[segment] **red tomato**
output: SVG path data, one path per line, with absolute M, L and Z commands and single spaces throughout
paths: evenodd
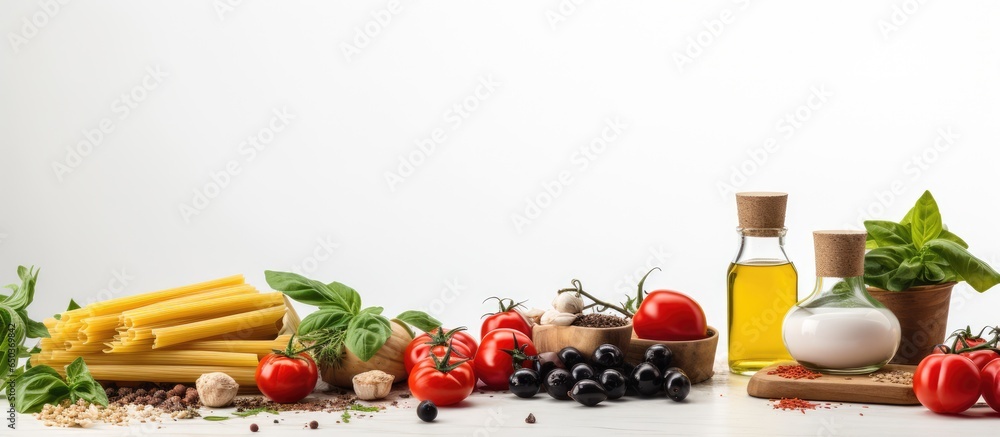
M 425 359 L 416 364 L 409 376 L 408 384 L 413 396 L 422 401 L 429 400 L 439 406 L 443 406 L 455 404 L 467 398 L 473 391 L 477 381 L 473 367 L 468 361 L 446 354 L 449 359 Z
M 684 294 L 669 290 L 658 290 L 650 293 L 644 298 L 633 318 L 633 328 L 637 336 L 642 339 L 666 341 L 678 341 L 703 339 L 707 337 L 707 325 L 704 311 L 696 301 Z
M 926 407 L 935 413 L 944 414 L 955 414 L 963 412 L 969 408 L 980 398 L 981 373 L 971 359 L 963 356 L 951 354 L 933 354 L 924 358 L 917 367 L 913 377 L 913 389 L 919 401 Z
M 515 369 L 514 357 L 516 356 L 519 367 L 531 367 L 531 360 L 527 358 L 538 354 L 530 338 L 515 329 L 499 328 L 486 334 L 483 338 L 474 362 L 476 376 L 489 388 L 493 390 L 507 389 L 509 385 L 509 379 Z
M 994 360 L 1000 358 L 1000 354 L 992 350 L 984 349 L 985 350 L 980 350 L 968 352 L 961 352 L 959 355 L 969 358 L 981 371 L 987 365 Z
M 259 390 L 266 396 L 277 403 L 294 403 L 304 398 L 312 392 L 316 384 L 318 377 L 317 365 L 311 357 L 305 352 L 301 352 L 296 355 L 281 353 L 273 353 L 266 355 L 259 363 L 254 377 Z
M 514 309 L 521 304 L 515 302 L 511 299 L 504 299 L 492 297 L 486 300 L 494 299 L 498 300 L 499 312 L 487 314 L 481 328 L 481 339 L 485 338 L 487 334 L 493 330 L 501 328 L 507 328 L 516 330 L 524 334 L 530 339 L 532 338 L 532 329 L 530 324 L 521 313 Z
M 995 359 L 986 365 L 981 372 L 981 387 L 982 395 L 989 406 L 995 411 L 1000 412 L 1000 359 Z
M 474 338 L 466 332 L 464 327 L 449 330 L 439 329 L 430 333 L 425 333 L 414 338 L 407 347 L 404 353 L 404 365 L 408 373 L 417 363 L 422 361 L 432 354 L 442 358 L 445 354 L 450 343 L 453 349 L 453 354 L 460 358 L 471 359 L 475 357 L 478 347 Z

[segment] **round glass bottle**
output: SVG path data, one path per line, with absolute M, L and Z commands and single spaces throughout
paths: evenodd
M 785 317 L 783 324 L 783 338 L 788 351 L 797 362 L 813 371 L 835 374 L 860 374 L 874 372 L 889 362 L 895 354 L 900 338 L 900 325 L 894 314 L 868 294 L 863 281 L 866 232 L 861 231 L 815 231 L 814 235 L 817 279 L 813 293 L 790 310 Z

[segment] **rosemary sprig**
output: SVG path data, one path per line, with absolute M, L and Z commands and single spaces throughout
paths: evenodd
M 322 365 L 327 365 L 340 366 L 342 362 L 344 354 L 344 349 L 347 331 L 342 329 L 320 329 L 299 337 L 301 342 L 318 346 L 310 351 L 318 363 Z

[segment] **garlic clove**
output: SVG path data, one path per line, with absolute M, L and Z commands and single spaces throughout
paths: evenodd
M 553 309 L 545 312 L 541 318 L 541 324 L 545 325 L 564 326 L 570 326 L 575 321 L 579 314 L 566 313 Z
M 531 308 L 531 309 L 520 311 L 522 315 L 527 320 L 533 325 L 540 324 L 541 317 L 546 311 L 538 308 Z

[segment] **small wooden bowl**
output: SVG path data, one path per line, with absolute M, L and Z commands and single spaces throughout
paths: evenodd
M 634 333 L 625 359 L 631 363 L 643 362 L 645 350 L 650 346 L 657 344 L 663 344 L 670 348 L 673 354 L 673 361 L 671 365 L 683 369 L 693 384 L 699 383 L 709 379 L 714 375 L 715 357 L 719 338 L 718 329 L 708 326 L 709 337 L 704 339 L 687 341 L 661 341 L 640 339 L 636 337 Z
M 597 347 L 603 344 L 614 344 L 624 352 L 629 350 L 632 333 L 632 324 L 628 322 L 626 326 L 610 328 L 600 328 L 572 326 L 537 325 L 533 326 L 532 338 L 534 346 L 539 353 L 548 352 L 557 352 L 565 347 L 572 346 L 579 350 L 585 357 L 589 357 Z

